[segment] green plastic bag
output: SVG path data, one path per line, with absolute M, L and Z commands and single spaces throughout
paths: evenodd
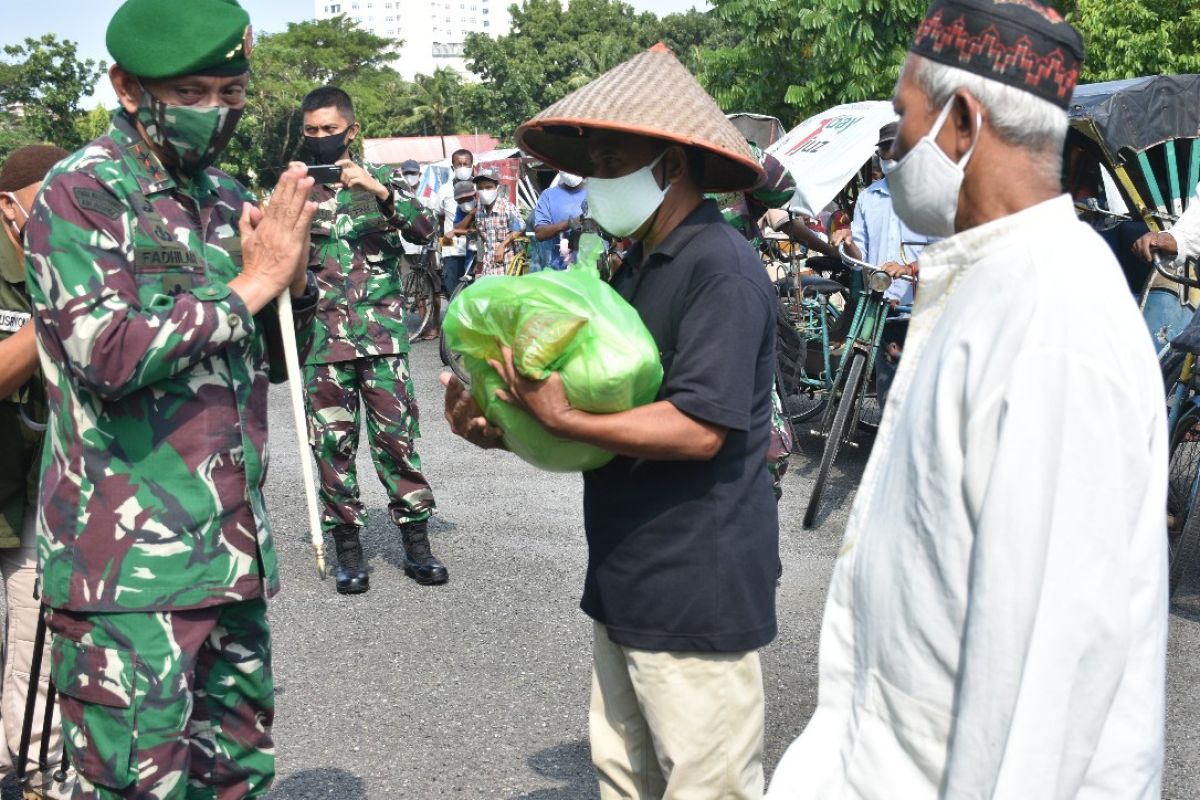
M 487 364 L 487 359 L 501 360 L 500 345 L 512 347 L 515 368 L 528 378 L 541 380 L 558 371 L 571 407 L 595 413 L 614 413 L 654 401 L 664 377 L 657 346 L 635 309 L 600 278 L 595 265 L 604 248 L 597 236 L 583 236 L 577 265 L 566 271 L 545 271 L 519 277 L 496 276 L 479 279 L 450 303 L 443 326 L 450 349 L 460 355 L 471 380 L 471 394 L 490 423 L 503 430 L 506 447 L 527 462 L 545 470 L 566 472 L 594 470 L 612 460 L 613 453 L 593 446 L 556 437 L 526 413 L 498 399 L 494 393 L 505 385 L 499 374 Z

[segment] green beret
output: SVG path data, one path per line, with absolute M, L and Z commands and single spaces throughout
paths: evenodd
M 248 13 L 234 0 L 127 0 L 114 15 L 107 29 L 106 44 L 112 59 L 125 70 L 140 78 L 159 79 L 194 74 L 221 75 L 238 75 L 248 71 L 252 35 Z

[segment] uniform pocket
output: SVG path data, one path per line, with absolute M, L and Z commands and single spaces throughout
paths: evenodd
M 134 741 L 136 716 L 134 700 L 137 658 L 135 654 L 116 649 L 83 644 L 55 634 L 51 649 L 51 677 L 58 691 L 67 751 L 71 763 L 79 773 L 96 785 L 121 790 L 134 783 L 137 774 Z

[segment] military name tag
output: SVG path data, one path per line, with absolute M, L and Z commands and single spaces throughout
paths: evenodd
M 0 310 L 0 332 L 5 333 L 15 333 L 21 329 L 24 325 L 30 321 L 32 315 L 28 312 L 21 312 L 6 310 Z
M 374 195 L 364 192 L 355 192 L 352 196 L 352 200 L 348 212 L 351 217 L 356 221 L 360 218 L 369 215 L 377 215 L 381 214 L 378 200 Z
M 135 260 L 135 270 L 140 271 L 159 271 L 173 268 L 198 266 L 199 262 L 194 253 L 181 247 L 172 248 L 168 247 L 155 248 L 151 247 L 137 247 L 134 252 Z
M 76 186 L 73 190 L 73 195 L 79 208 L 97 212 L 111 219 L 117 219 L 124 213 L 125 207 L 121 202 L 112 196 L 102 191 Z

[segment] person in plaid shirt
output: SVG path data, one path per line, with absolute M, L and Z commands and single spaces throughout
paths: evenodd
M 479 265 L 476 271 L 479 276 L 502 275 L 513 254 L 508 246 L 521 235 L 525 226 L 516 205 L 500 193 L 500 176 L 498 170 L 491 168 L 484 168 L 473 179 L 477 189 L 478 204 L 475 217 L 475 225 L 480 238 L 478 254 Z

